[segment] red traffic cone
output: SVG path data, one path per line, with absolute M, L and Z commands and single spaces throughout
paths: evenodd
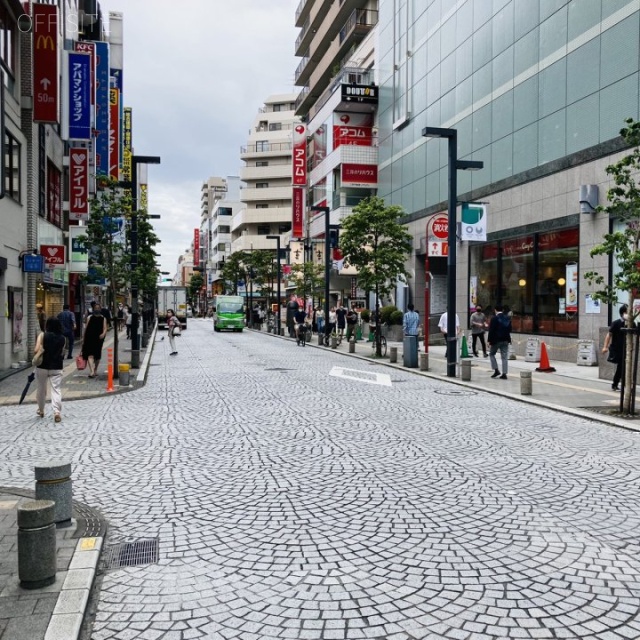
M 550 366 L 549 360 L 547 352 L 545 343 L 543 341 L 541 344 L 541 357 L 540 366 L 536 368 L 536 371 L 541 372 L 554 372 L 557 370 Z

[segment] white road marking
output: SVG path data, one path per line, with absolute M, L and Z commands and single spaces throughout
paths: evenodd
M 341 367 L 333 367 L 329 373 L 330 376 L 332 376 L 354 380 L 371 384 L 391 387 L 392 385 L 390 376 L 388 374 L 368 372 L 354 369 L 349 369 Z

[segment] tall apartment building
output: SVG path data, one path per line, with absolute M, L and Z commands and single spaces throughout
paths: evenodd
M 296 85 L 303 87 L 296 101 L 296 112 L 307 125 L 307 221 L 303 241 L 309 244 L 319 243 L 319 250 L 312 253 L 323 263 L 324 214 L 312 214 L 311 205 L 330 207 L 330 224 L 337 225 L 365 197 L 376 193 L 378 156 L 377 116 L 378 90 L 375 81 L 375 28 L 378 21 L 377 0 L 346 0 L 340 3 L 323 0 L 302 0 L 296 12 L 296 24 L 300 29 L 295 48 L 297 56 L 302 58 L 295 75 Z M 353 286 L 355 273 L 352 269 L 340 268 L 332 272 L 330 286 L 332 301 L 359 298 L 364 305 L 364 292 Z
M 240 191 L 241 208 L 231 219 L 231 235 L 232 251 L 247 250 L 274 249 L 274 241 L 265 239 L 267 235 L 277 234 L 283 236 L 291 230 L 292 206 L 292 135 L 294 125 L 298 120 L 293 113 L 296 94 L 281 94 L 268 97 L 254 119 L 246 145 L 241 150 L 241 160 L 245 163 L 239 172 L 243 185 Z
M 577 339 L 603 344 L 602 334 L 618 309 L 594 304 L 584 272 L 596 268 L 612 283 L 612 272 L 606 257 L 590 258 L 590 248 L 621 223 L 595 211 L 596 205 L 605 203 L 610 180 L 604 169 L 627 153 L 619 133 L 625 118 L 639 117 L 639 58 L 640 4 L 635 0 L 610 0 L 531 2 L 512 0 L 482 2 L 470 0 L 454 3 L 380 0 L 380 47 L 377 55 L 381 89 L 379 112 L 379 194 L 389 202 L 403 206 L 415 243 L 409 267 L 414 274 L 410 292 L 418 308 L 424 300 L 427 219 L 447 208 L 447 141 L 422 137 L 423 127 L 442 127 L 457 130 L 457 158 L 482 161 L 485 168 L 474 172 L 458 171 L 458 200 L 487 202 L 487 240 L 458 242 L 456 308 L 464 324 L 477 301 L 488 307 L 505 303 L 513 312 L 515 353 L 524 354 L 529 338 L 543 340 L 556 360 L 576 360 Z M 445 307 L 446 257 L 430 257 L 436 315 Z

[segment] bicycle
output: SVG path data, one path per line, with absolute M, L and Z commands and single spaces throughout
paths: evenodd
M 382 357 L 386 357 L 387 353 L 387 340 L 385 336 L 381 332 L 381 324 L 377 324 L 373 336 L 372 349 L 374 356 L 376 353 L 378 335 L 380 336 L 381 352 Z
M 311 333 L 311 329 L 307 324 L 303 323 L 298 323 L 296 326 L 296 344 L 300 347 L 300 343 L 303 347 L 306 345 L 306 342 L 310 342 L 312 338 Z

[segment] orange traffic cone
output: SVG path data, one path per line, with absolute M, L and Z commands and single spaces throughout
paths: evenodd
M 557 370 L 550 366 L 549 360 L 547 352 L 545 343 L 543 341 L 541 344 L 541 357 L 540 366 L 536 368 L 536 371 L 541 372 L 554 372 Z

